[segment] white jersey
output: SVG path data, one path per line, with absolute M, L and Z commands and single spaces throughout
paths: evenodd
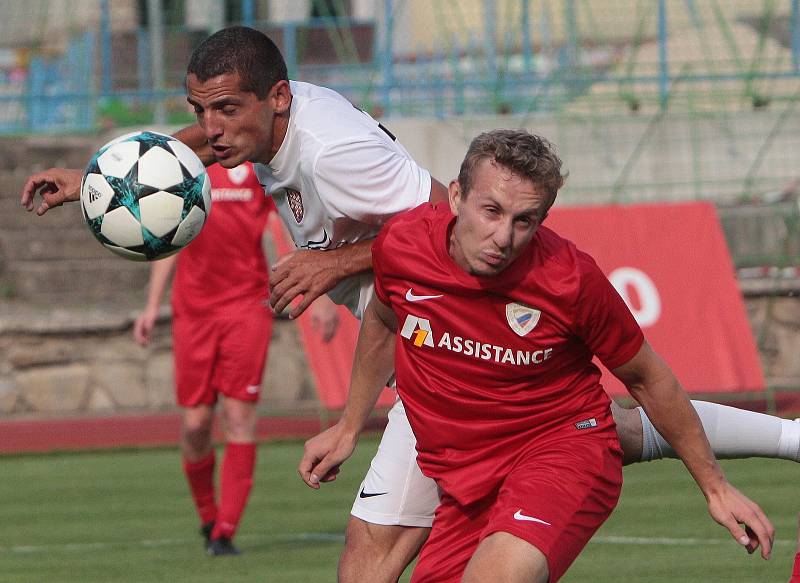
M 290 81 L 292 97 L 288 129 L 282 145 L 269 164 L 253 164 L 256 174 L 267 194 L 273 197 L 278 212 L 298 248 L 325 250 L 375 237 L 383 223 L 399 212 L 418 206 L 429 199 L 431 184 L 430 173 L 418 165 L 388 131 L 366 113 L 356 108 L 341 95 L 329 89 L 302 82 Z M 345 305 L 360 318 L 374 277 L 368 273 L 341 281 L 329 294 L 334 302 Z

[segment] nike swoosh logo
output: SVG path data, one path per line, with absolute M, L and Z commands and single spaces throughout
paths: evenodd
M 406 293 L 405 297 L 407 301 L 413 302 L 426 300 L 439 298 L 443 297 L 443 294 L 435 295 L 417 295 L 413 294 L 412 288 L 410 288 Z
M 389 492 L 382 492 L 370 493 L 364 492 L 363 487 L 359 493 L 359 498 L 368 498 L 387 494 Z
M 515 520 L 524 521 L 529 521 L 539 523 L 550 526 L 552 524 L 540 519 L 522 514 L 521 508 L 513 516 Z

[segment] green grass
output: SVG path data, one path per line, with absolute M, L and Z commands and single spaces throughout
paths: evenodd
M 176 450 L 117 451 L 5 457 L 0 462 L 0 583 L 99 582 L 254 582 L 265 583 L 333 581 L 344 528 L 353 496 L 378 442 L 366 438 L 335 483 L 315 492 L 302 485 L 295 470 L 303 446 L 298 442 L 274 442 L 260 447 L 256 483 L 237 541 L 245 552 L 241 557 L 212 559 L 203 555 L 196 520 L 180 469 Z M 778 543 L 770 562 L 747 554 L 707 517 L 704 501 L 678 462 L 658 462 L 626 468 L 623 497 L 616 512 L 561 581 L 626 582 L 787 582 L 794 554 L 795 516 L 800 509 L 800 466 L 789 462 L 747 460 L 723 464 L 732 482 L 760 503 L 778 528 Z

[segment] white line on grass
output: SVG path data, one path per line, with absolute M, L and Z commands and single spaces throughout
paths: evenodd
M 0 546 L 0 554 L 28 554 L 58 552 L 82 552 L 88 550 L 101 550 L 115 548 L 143 547 L 152 548 L 196 544 L 201 540 L 197 538 L 176 538 L 148 539 L 137 541 L 101 542 L 69 543 L 63 544 Z M 320 533 L 296 533 L 287 535 L 272 536 L 252 535 L 245 534 L 237 536 L 237 540 L 256 542 L 344 542 L 344 534 Z
M 162 539 L 148 539 L 137 541 L 71 543 L 65 544 L 0 546 L 0 554 L 29 554 L 59 552 L 83 552 L 87 550 L 102 550 L 106 549 L 138 547 L 155 548 L 196 544 L 198 538 L 164 538 Z M 729 539 L 720 539 L 653 537 L 596 536 L 591 541 L 598 544 L 622 545 L 695 546 L 736 544 Z M 296 533 L 287 535 L 271 536 L 242 534 L 236 540 L 255 542 L 344 542 L 344 535 L 329 533 Z M 775 540 L 773 545 L 792 545 L 797 544 L 792 540 Z

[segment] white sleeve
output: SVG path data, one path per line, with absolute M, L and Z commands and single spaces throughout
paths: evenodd
M 430 196 L 431 180 L 429 172 L 417 164 L 409 157 L 398 151 L 394 145 L 370 139 L 355 142 L 349 141 L 332 144 L 322 149 L 316 159 L 314 167 L 315 182 L 319 196 L 330 209 L 352 219 L 363 223 L 380 225 L 399 212 L 413 208 L 428 201 Z

